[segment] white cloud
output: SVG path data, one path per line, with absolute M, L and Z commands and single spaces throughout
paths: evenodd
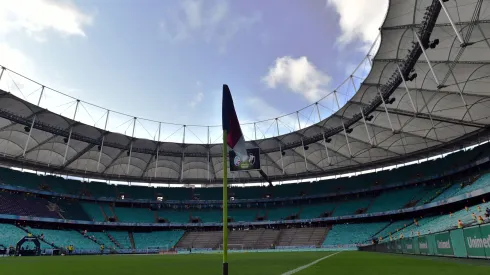
M 269 88 L 276 88 L 279 86 L 284 86 L 294 93 L 300 94 L 306 98 L 310 102 L 316 102 L 326 95 L 328 90 L 328 86 L 332 79 L 328 74 L 317 69 L 314 64 L 310 63 L 306 56 L 295 59 L 287 56 L 276 59 L 275 64 L 269 68 L 269 72 L 263 79 Z
M 5 43 L 0 43 L 0 65 L 4 66 L 12 70 L 26 75 L 30 75 L 34 70 L 34 65 L 33 61 L 24 54 L 24 53 L 17 49 L 11 47 Z
M 45 40 L 45 32 L 49 30 L 58 32 L 64 35 L 87 36 L 83 28 L 93 22 L 92 16 L 82 12 L 79 8 L 67 1 L 37 0 L 15 0 L 13 1 L 2 1 L 0 8 L 0 34 L 22 31 L 38 40 Z
M 386 13 L 388 5 L 388 0 L 327 0 L 327 6 L 333 6 L 340 16 L 340 25 L 342 32 L 342 34 L 337 41 L 341 44 L 347 44 L 357 39 L 358 39 L 370 45 L 376 38 Z
M 190 102 L 189 105 L 193 108 L 198 104 L 204 99 L 204 93 L 202 92 L 198 92 L 195 96 Z
M 249 16 L 239 15 L 232 13 L 228 0 L 216 0 L 210 5 L 211 1 L 197 0 L 185 0 L 180 3 L 180 9 L 168 16 L 168 18 L 159 24 L 165 38 L 174 42 L 180 42 L 191 39 L 201 39 L 210 44 L 217 44 L 221 52 L 226 51 L 226 46 L 230 40 L 242 31 L 247 30 L 262 19 L 260 13 L 255 13 Z

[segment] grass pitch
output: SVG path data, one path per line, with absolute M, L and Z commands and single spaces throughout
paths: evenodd
M 221 275 L 221 254 L 193 254 L 191 255 L 163 255 L 141 256 L 136 255 L 118 256 L 76 256 L 54 257 L 32 257 L 0 258 L 0 269 L 3 274 L 30 275 L 34 274 L 93 275 L 99 274 L 110 275 L 143 274 L 208 275 Z M 490 274 L 490 261 L 462 261 L 457 259 L 417 257 L 360 252 L 341 252 L 294 274 L 301 275 L 317 275 L 321 274 L 338 275 L 350 275 L 354 274 L 371 275 L 455 275 L 468 274 L 477 275 Z M 234 253 L 229 255 L 230 275 L 279 275 L 324 257 L 330 254 L 326 252 L 294 252 L 290 253 Z

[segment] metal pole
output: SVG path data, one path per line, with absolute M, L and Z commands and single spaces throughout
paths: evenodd
M 415 106 L 409 91 L 409 89 L 404 76 L 399 65 L 400 64 L 397 64 L 397 68 L 401 77 L 406 90 L 406 92 L 408 96 L 412 106 L 414 110 L 414 113 L 417 114 L 418 112 Z
M 304 142 L 302 137 L 301 139 L 302 146 L 303 148 L 303 152 L 305 165 L 306 171 L 310 171 L 308 169 L 307 160 L 306 156 Z
M 37 106 L 40 106 L 40 104 L 44 91 L 45 86 L 42 86 L 40 95 L 38 101 Z
M 280 150 L 281 163 L 282 173 L 285 174 L 284 168 L 283 155 L 282 150 L 282 146 L 280 141 L 278 141 Z M 280 139 L 278 138 L 280 134 L 279 129 L 278 122 L 278 118 L 274 119 L 276 120 L 277 138 Z
M 414 34 L 417 39 L 418 42 L 422 50 L 424 56 L 433 75 L 435 81 L 439 88 L 440 84 L 440 83 L 436 75 L 434 70 L 433 69 L 432 65 L 426 53 L 424 46 L 421 41 L 418 35 L 414 29 Z
M 1 68 L 0 75 L 0 79 L 1 81 L 4 72 L 6 68 L 2 66 Z
M 253 139 L 257 140 L 257 134 L 256 123 L 254 123 L 254 133 L 255 137 L 254 135 L 255 138 Z
M 159 156 L 160 141 L 161 129 L 161 122 L 159 122 L 158 134 L 158 138 L 157 142 L 158 142 L 156 154 L 155 166 L 154 177 L 155 179 L 157 175 L 158 164 Z
M 462 47 L 463 45 L 464 47 L 465 43 L 461 35 L 456 27 L 452 18 L 445 5 L 443 0 L 439 0 L 440 3 L 446 15 L 447 16 L 450 23 L 457 37 L 461 44 Z
M 104 145 L 105 139 L 105 133 L 107 126 L 110 112 L 111 111 L 107 110 L 106 120 L 105 121 L 104 132 L 101 143 L 101 147 L 99 151 L 99 153 L 97 165 L 97 170 L 95 171 L 99 172 L 99 167 L 102 153 Z
M 228 194 L 227 190 L 228 186 L 227 187 L 228 181 L 228 170 L 227 166 L 228 162 L 227 157 L 227 145 L 226 147 L 227 139 L 227 134 L 226 130 L 223 130 L 222 158 L 223 164 L 223 196 L 222 201 L 223 211 L 222 215 L 223 221 L 223 270 L 222 275 L 228 275 Z
M 128 162 L 127 166 L 126 175 L 130 174 L 129 173 L 129 169 L 131 160 L 132 153 L 133 141 L 135 129 L 135 126 L 137 118 L 135 116 L 133 119 L 133 126 L 131 140 L 129 154 Z
M 327 144 L 324 130 L 322 130 L 323 137 L 323 141 L 327 156 L 328 162 L 329 167 L 331 164 L 330 156 L 329 156 Z M 318 101 L 316 104 L 318 116 L 319 117 L 319 121 L 323 121 L 322 120 L 318 105 Z
M 207 130 L 207 142 L 208 146 L 207 155 L 207 167 L 208 181 L 210 181 L 210 150 L 209 146 L 210 142 L 209 143 L 210 135 L 210 129 L 208 125 Z
M 301 128 L 301 126 L 299 117 L 299 113 L 297 110 L 296 115 L 297 113 L 298 128 L 299 126 L 298 130 L 302 129 Z
M 386 113 L 390 126 L 392 130 L 392 132 L 395 132 L 392 124 L 391 119 L 389 115 L 388 109 L 387 109 L 385 101 L 383 95 L 382 95 L 380 90 L 378 86 L 377 89 L 377 90 L 380 96 Z
M 341 122 L 344 132 L 344 133 L 348 148 L 350 157 L 352 158 L 352 154 L 349 141 L 346 130 L 345 125 L 344 125 L 342 117 L 340 118 Z M 337 105 L 339 110 L 340 110 L 340 107 L 338 99 L 336 92 L 335 90 L 334 92 L 334 97 L 335 95 Z
M 184 173 L 184 167 L 185 151 L 185 139 L 186 129 L 186 125 L 184 125 L 183 132 L 183 145 L 182 154 L 181 165 L 181 169 L 180 182 L 182 182 L 184 178 L 183 171 Z
M 67 163 L 66 162 L 67 153 L 68 151 L 69 145 L 71 138 L 73 127 L 74 126 L 71 126 L 65 150 L 65 152 L 63 160 L 63 164 Z M 80 101 L 80 100 L 77 99 L 76 107 L 75 110 L 73 118 L 74 121 L 76 118 L 77 113 Z
M 362 107 L 358 107 L 360 108 L 360 112 L 361 112 L 364 124 L 366 130 L 367 136 L 369 140 L 369 142 L 371 145 L 371 146 L 373 145 L 370 135 L 367 125 L 364 113 Z
M 30 140 L 33 128 L 35 123 L 36 117 L 37 116 L 34 116 L 32 121 L 28 136 L 26 141 L 23 153 L 23 157 L 25 157 L 27 148 Z

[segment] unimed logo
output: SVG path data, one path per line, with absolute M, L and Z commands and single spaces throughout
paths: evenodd
M 490 248 L 490 235 L 489 235 L 485 238 L 477 238 L 476 236 L 474 237 L 467 237 L 467 241 L 469 248 Z
M 449 249 L 451 248 L 450 241 L 448 240 L 446 241 L 437 241 L 437 248 L 442 249 Z
M 428 249 L 428 243 L 426 242 L 420 242 L 419 244 L 419 248 L 422 249 Z

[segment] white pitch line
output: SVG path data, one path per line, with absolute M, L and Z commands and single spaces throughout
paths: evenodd
M 306 265 L 301 266 L 293 270 L 291 270 L 281 274 L 282 275 L 289 275 L 294 274 L 311 266 L 316 264 L 321 261 L 335 255 L 340 253 L 341 252 L 337 252 L 332 254 L 331 254 L 316 260 Z

